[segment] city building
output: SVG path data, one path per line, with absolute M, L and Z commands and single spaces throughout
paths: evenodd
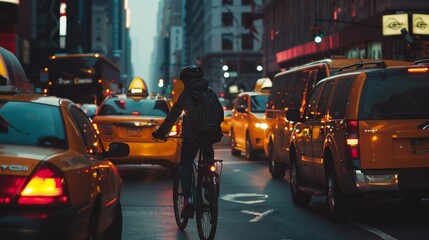
M 429 57 L 429 2 L 416 0 L 411 1 L 393 0 L 352 0 L 307 1 L 291 0 L 287 1 L 281 0 L 267 0 L 257 10 L 264 15 L 263 56 L 264 75 L 270 77 L 282 70 L 301 64 L 316 60 L 334 56 L 338 57 L 355 58 L 393 59 L 411 61 L 422 58 Z M 321 35 L 321 42 L 317 43 L 313 40 L 316 35 Z

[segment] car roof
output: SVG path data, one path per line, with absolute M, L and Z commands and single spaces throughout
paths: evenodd
M 246 92 L 242 92 L 238 94 L 238 96 L 247 95 L 252 96 L 265 95 L 269 95 L 269 91 L 248 91 Z
M 60 106 L 61 102 L 65 102 L 72 103 L 72 101 L 67 99 L 60 98 L 52 96 L 47 96 L 38 94 L 30 93 L 22 93 L 10 94 L 9 92 L 5 94 L 2 90 L 5 87 L 1 85 L 0 90 L 0 99 L 11 101 L 14 101 L 29 102 L 42 104 L 54 106 Z

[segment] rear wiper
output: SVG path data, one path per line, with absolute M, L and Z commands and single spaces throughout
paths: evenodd
M 22 131 L 11 124 L 1 116 L 0 117 L 0 133 L 8 133 L 9 131 L 9 127 L 24 135 L 28 136 L 29 134 L 29 133 Z

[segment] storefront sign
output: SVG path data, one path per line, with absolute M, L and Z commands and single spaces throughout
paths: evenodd
M 416 34 L 429 35 L 429 14 L 412 14 L 412 28 L 413 34 Z
M 402 34 L 401 30 L 405 28 L 408 32 L 408 14 L 404 13 L 406 14 L 397 14 L 383 15 L 382 20 L 383 36 L 394 35 L 400 35 Z

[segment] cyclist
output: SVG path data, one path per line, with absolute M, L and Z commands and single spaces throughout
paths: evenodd
M 202 99 L 204 92 L 209 91 L 209 85 L 208 81 L 204 79 L 204 70 L 199 66 L 193 64 L 182 69 L 179 75 L 179 80 L 183 81 L 184 85 L 184 90 L 178 98 L 171 111 L 157 130 L 152 133 L 153 138 L 163 139 L 183 112 L 184 112 L 183 117 L 182 132 L 181 136 L 182 140 L 182 147 L 180 159 L 180 165 L 179 169 L 180 173 L 180 179 L 184 196 L 184 207 L 180 217 L 185 218 L 193 218 L 193 205 L 194 201 L 191 197 L 192 171 L 193 173 L 192 162 L 201 147 L 202 151 L 203 159 L 214 159 L 214 150 L 212 142 L 203 141 L 195 136 L 197 136 L 198 129 L 196 129 L 191 122 L 190 118 L 196 108 L 199 99 Z M 223 109 L 218 99 L 219 105 L 219 114 L 218 118 L 223 122 Z M 221 128 L 219 122 L 219 135 L 222 136 Z

